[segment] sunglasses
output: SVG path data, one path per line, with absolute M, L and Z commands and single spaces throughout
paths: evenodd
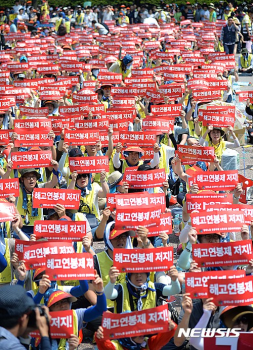
M 80 178 L 85 178 L 89 177 L 88 174 L 80 174 L 77 176 L 77 180 L 82 179 Z

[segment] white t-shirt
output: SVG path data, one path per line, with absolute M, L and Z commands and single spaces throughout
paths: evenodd
M 159 27 L 160 29 L 160 27 L 156 19 L 151 17 L 147 18 L 145 18 L 143 22 L 143 23 L 151 25 L 156 25 L 158 29 Z

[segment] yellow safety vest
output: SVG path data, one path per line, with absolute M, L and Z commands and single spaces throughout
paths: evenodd
M 130 167 L 129 166 L 124 158 L 122 166 L 122 173 L 123 175 L 126 169 L 126 168 Z M 141 160 L 139 160 L 138 164 L 137 164 L 134 166 L 139 166 L 143 164 L 143 161 Z
M 215 156 L 216 156 L 220 163 L 222 156 L 222 155 L 224 152 L 226 148 L 225 140 L 221 139 L 218 145 L 214 145 L 211 141 L 208 141 L 208 146 L 210 147 L 214 147 Z
M 168 170 L 168 169 L 166 161 L 166 147 L 165 145 L 161 143 L 160 146 L 160 155 L 159 164 L 159 168 L 162 169 L 164 168 L 166 173 L 170 172 Z
M 65 21 L 66 32 L 69 33 L 70 33 L 70 26 L 71 22 L 69 21 Z
M 144 310 L 156 307 L 156 291 L 152 291 L 148 290 L 147 297 L 142 299 L 143 304 L 143 308 L 142 309 Z M 130 303 L 129 294 L 127 286 L 127 283 L 124 281 L 121 285 L 123 289 L 123 297 L 122 295 L 123 301 L 123 308 L 122 312 L 127 312 L 131 311 L 131 307 Z M 148 283 L 148 287 L 154 289 L 155 289 L 154 283 L 150 281 Z M 115 300 L 114 303 L 114 312 L 117 313 L 117 300 Z M 135 299 L 137 298 L 133 297 L 134 300 L 137 300 Z
M 250 35 L 252 31 L 251 26 L 251 20 L 248 14 L 245 14 L 244 18 L 243 16 L 242 25 L 242 33 L 243 35 L 248 33 L 246 28 L 246 24 L 248 24 L 248 28 Z
M 241 55 L 240 60 L 242 68 L 249 68 L 251 64 L 252 56 L 252 54 L 248 54 L 248 58 L 246 59 L 242 56 L 244 55 Z
M 62 18 L 60 18 L 56 20 L 55 29 L 56 33 L 58 31 L 59 27 L 60 26 L 62 22 Z
M 12 278 L 11 262 L 9 261 L 11 260 L 9 246 L 9 240 L 10 239 L 6 238 L 4 239 L 6 248 L 4 256 L 7 262 L 7 266 L 0 274 L 0 284 L 6 284 L 11 282 Z
M 81 24 L 82 23 L 84 18 L 84 14 L 82 12 L 81 14 L 77 16 L 76 20 L 77 24 Z
M 23 202 L 23 192 L 21 188 L 20 187 L 18 200 L 17 204 L 17 207 L 18 211 L 23 219 L 25 225 L 30 226 L 34 226 L 34 222 L 37 220 L 43 220 L 43 209 L 39 208 L 38 209 L 38 216 L 33 217 L 31 214 L 32 214 L 32 194 L 27 194 L 27 211 L 26 211 L 22 208 Z M 27 225 L 25 222 L 26 216 L 27 214 L 29 223 Z
M 99 214 L 94 203 L 95 197 L 95 187 L 99 185 L 95 183 L 94 182 L 91 186 L 92 188 L 90 192 L 89 190 L 89 194 L 84 197 L 80 196 L 80 201 L 79 212 L 89 214 L 94 214 L 99 220 Z M 76 186 L 75 189 L 78 189 Z
M 1 17 L 0 20 L 0 25 L 1 25 L 5 24 L 6 20 L 6 16 L 5 15 Z
M 117 340 L 112 340 L 113 345 L 115 346 L 115 350 L 124 350 L 124 349 L 119 343 Z M 150 349 L 148 345 L 148 343 L 143 350 L 146 349 L 144 350 L 148 350 Z M 145 338 L 146 342 L 148 339 L 149 338 Z

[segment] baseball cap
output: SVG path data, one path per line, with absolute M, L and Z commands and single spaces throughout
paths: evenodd
M 8 319 L 9 318 L 21 316 L 27 312 L 34 307 L 35 303 L 31 297 L 27 296 L 26 292 L 22 286 L 16 285 L 7 285 L 0 288 L 0 318 Z
M 66 299 L 70 299 L 70 302 L 75 302 L 77 299 L 70 294 L 63 291 L 58 290 L 56 291 L 55 291 L 50 295 L 47 303 L 47 307 L 49 307 L 49 308 L 56 303 L 61 300 Z
M 69 153 L 69 157 L 83 157 L 83 155 L 82 151 L 78 148 L 75 148 L 71 149 Z

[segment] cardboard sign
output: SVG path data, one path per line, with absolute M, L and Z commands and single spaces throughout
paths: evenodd
M 157 115 L 160 113 L 167 113 L 167 117 L 178 116 L 179 116 L 181 111 L 182 111 L 182 104 L 170 104 L 166 105 L 152 105 L 151 108 L 151 113 L 155 115 Z
M 234 190 L 238 183 L 238 171 L 236 170 L 230 170 L 228 171 L 215 171 L 198 174 L 190 178 L 189 185 L 196 184 L 198 185 L 199 189 L 211 190 L 216 191 L 227 191 Z
M 190 213 L 195 210 L 197 210 L 200 212 L 207 210 L 208 206 L 212 206 L 230 204 L 234 203 L 233 202 L 233 194 L 215 194 L 217 193 L 209 194 L 205 194 L 205 192 L 201 192 L 200 194 L 192 194 L 186 193 L 186 198 L 187 212 Z
M 19 197 L 19 179 L 15 178 L 16 179 L 0 179 L 0 198 L 5 198 L 10 196 Z
M 79 209 L 81 190 L 61 189 L 36 188 L 35 188 L 33 192 L 33 208 L 51 208 L 55 207 L 56 204 L 59 204 L 64 205 L 65 209 Z
M 16 209 L 14 204 L 10 203 L 6 200 L 2 198 L 0 200 L 0 222 L 14 221 L 13 220 L 14 216 L 16 213 Z
M 86 234 L 86 221 L 70 221 L 48 220 L 50 221 L 44 220 L 37 220 L 34 224 L 34 234 L 36 234 L 36 239 L 47 238 L 47 240 L 62 241 L 81 241 Z
M 107 119 L 101 118 L 103 119 L 93 119 L 76 121 L 74 125 L 75 128 L 80 129 L 97 129 L 100 131 L 107 131 L 109 127 L 109 120 Z
M 141 192 L 139 193 L 135 193 L 119 194 L 116 199 L 117 207 L 118 208 L 128 208 L 128 209 L 141 207 L 144 208 L 148 208 L 151 206 L 162 209 L 162 211 L 165 211 L 166 207 L 165 194 L 163 193 L 157 193 L 151 194 L 147 192 Z
M 168 331 L 168 309 L 167 305 L 162 305 L 155 308 L 147 309 L 149 310 L 136 311 L 124 314 L 115 314 L 107 312 L 103 312 L 102 325 L 105 339 L 111 339 L 124 338 L 137 337 L 143 335 L 149 334 L 160 333 Z
M 214 111 L 205 110 L 203 113 L 203 115 L 202 122 L 204 126 L 213 125 L 215 128 L 215 126 L 220 127 L 225 127 L 230 126 L 234 127 L 235 119 L 235 112 L 228 115 L 224 115 L 224 113 L 222 110 L 219 114 Z
M 142 189 L 149 188 L 160 187 L 162 186 L 164 181 L 166 181 L 166 176 L 165 169 L 158 169 L 147 171 L 135 171 L 131 170 L 131 167 L 126 169 L 124 174 L 123 181 L 125 181 L 129 184 L 129 188 L 137 188 Z
M 63 254 L 60 256 L 55 257 L 55 255 L 47 255 L 46 260 L 46 273 L 49 277 L 50 280 L 82 280 L 86 279 L 91 280 L 95 279 L 94 263 L 92 254 L 88 253 L 74 253 L 72 254 Z
M 29 247 L 33 245 L 37 245 L 42 243 L 39 241 L 24 241 L 19 239 L 15 239 L 15 252 L 18 256 L 19 261 L 20 260 L 24 260 L 23 257 L 24 249 L 25 247 Z
M 46 167 L 52 166 L 51 165 L 52 158 L 52 154 L 51 150 L 49 151 L 38 151 L 18 152 L 12 152 L 11 155 L 11 160 L 13 163 L 13 169 L 35 168 Z
M 95 156 L 93 157 L 70 157 L 69 160 L 69 164 L 70 170 L 71 172 L 76 171 L 81 174 L 86 173 L 99 173 L 103 171 L 104 172 L 109 172 L 109 161 L 108 156 Z
M 82 104 L 80 105 L 64 106 L 60 106 L 59 109 L 59 113 L 61 116 L 64 115 L 74 115 L 79 114 L 84 115 L 88 113 L 87 109 L 87 105 L 86 104 Z M 104 106 L 103 107 L 104 109 Z
M 210 280 L 228 279 L 241 278 L 245 277 L 245 270 L 237 270 L 233 271 L 229 270 L 227 271 L 215 271 L 193 272 L 189 272 L 185 273 L 185 291 L 186 293 L 190 293 L 190 297 L 193 299 L 198 298 L 208 298 L 208 286 L 207 281 Z
M 161 214 L 160 219 L 160 223 L 156 226 L 149 227 L 148 231 L 149 229 L 148 237 L 157 236 L 162 232 L 164 232 L 169 235 L 170 234 L 172 234 L 172 221 L 171 212 L 169 212 L 167 213 Z
M 52 129 L 51 120 L 45 119 L 31 119 L 27 120 L 14 120 L 14 132 L 17 132 L 18 138 L 14 142 L 15 147 L 19 147 L 24 146 L 22 147 L 33 146 L 53 146 L 53 139 L 50 139 L 48 135 Z
M 83 130 L 79 130 L 71 131 L 69 130 L 65 132 L 65 134 L 64 138 L 65 142 L 71 145 L 95 145 L 99 139 L 99 131 L 95 130 L 89 130 L 85 129 Z
M 197 90 L 193 90 L 192 95 L 194 100 L 199 101 L 197 102 L 207 101 L 220 100 L 221 96 L 221 90 L 218 89 L 218 90 L 214 88 L 215 89 Z M 201 76 L 196 75 L 196 77 L 194 74 L 194 78 L 202 78 L 202 74 Z
M 209 280 L 208 283 L 208 298 L 213 298 L 213 302 L 218 306 L 236 306 L 249 305 L 253 303 L 253 282 L 251 276 L 247 276 L 240 279 L 238 278 L 224 281 L 222 280 L 213 281 Z
M 127 145 L 127 146 L 131 145 L 131 146 L 135 145 L 140 147 L 144 146 L 148 146 L 153 145 L 156 143 L 156 137 L 155 133 L 151 132 L 144 132 L 132 131 L 130 132 L 123 132 L 119 134 L 119 142 L 123 143 L 121 144 L 123 145 Z
M 252 249 L 252 245 L 250 240 L 241 241 L 220 243 L 209 243 L 193 244 L 192 250 L 192 254 L 193 260 L 197 262 L 201 267 L 231 266 L 247 264 L 253 258 Z
M 232 211 L 227 210 L 220 213 L 218 211 L 210 212 L 199 212 L 197 213 L 193 212 L 189 215 L 191 215 L 191 222 L 192 226 L 197 230 L 199 234 L 204 234 L 222 232 L 240 232 L 242 226 L 245 222 L 244 213 L 241 211 L 232 212 Z
M 179 145 L 177 148 L 177 151 L 175 151 L 175 154 L 184 162 L 188 161 L 193 163 L 199 161 L 207 162 L 211 162 L 215 159 L 214 147 L 205 147 L 187 146 L 183 146 Z
M 106 83 L 117 84 L 121 84 L 122 80 L 122 74 L 109 72 L 104 73 L 100 72 L 98 76 L 98 80 L 100 81 L 101 85 L 105 85 Z
M 173 247 L 162 247 L 164 248 L 141 249 L 114 249 L 113 254 L 113 264 L 119 271 L 127 273 L 141 273 L 153 271 L 168 271 L 173 264 Z
M 119 230 L 126 229 L 136 229 L 140 226 L 148 227 L 158 225 L 160 221 L 160 217 L 162 213 L 162 209 L 157 209 L 151 206 L 142 208 L 138 207 L 139 208 L 126 208 L 118 207 L 116 203 L 116 210 L 115 229 L 121 229 Z
M 74 249 L 72 245 L 72 242 L 45 242 L 38 244 L 29 246 L 24 248 L 23 258 L 27 269 L 35 269 L 39 267 L 45 267 L 46 265 L 46 258 L 49 254 L 54 255 L 58 257 L 62 254 L 70 254 L 75 253 Z

